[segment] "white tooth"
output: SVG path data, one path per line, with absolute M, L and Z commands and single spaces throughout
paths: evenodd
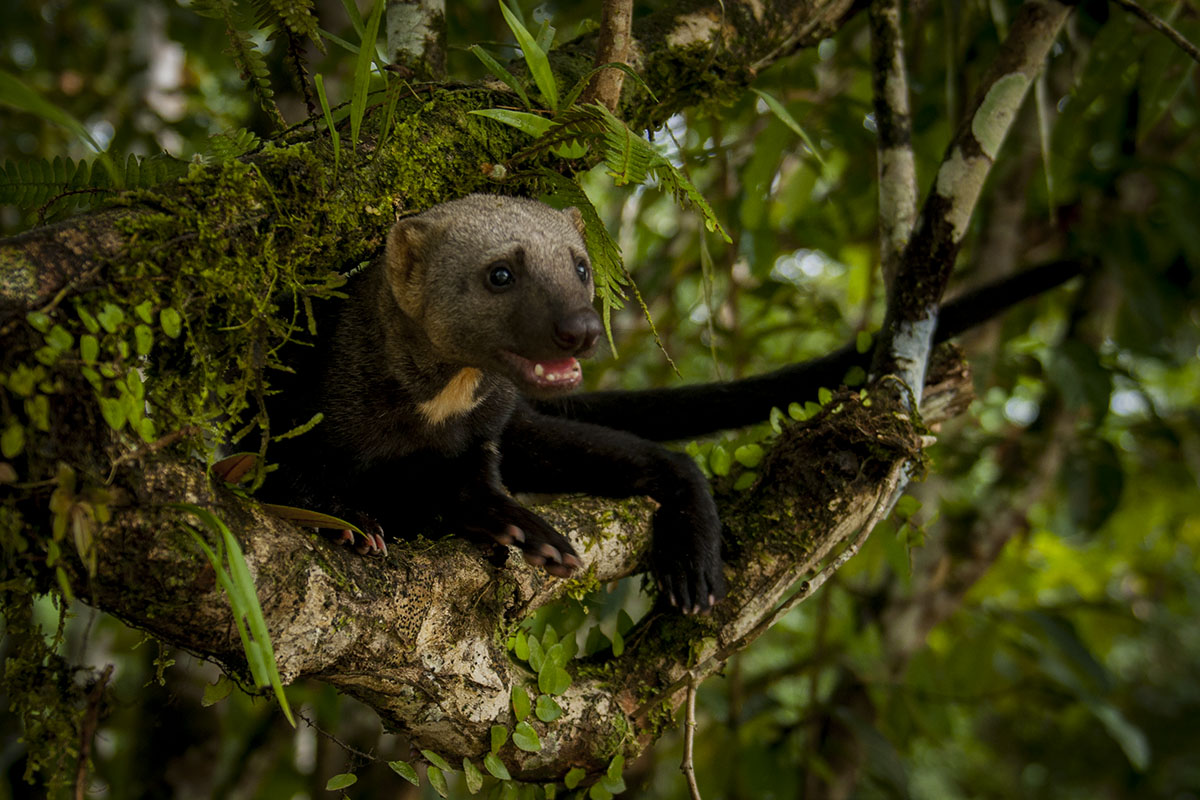
M 536 363 L 534 369 L 534 374 L 539 377 L 543 376 L 545 372 L 543 365 L 539 363 Z

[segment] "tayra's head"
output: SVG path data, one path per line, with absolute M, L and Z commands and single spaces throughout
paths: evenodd
M 389 234 L 386 255 L 389 286 L 401 310 L 424 330 L 437 356 L 448 363 L 481 368 L 507 376 L 528 394 L 547 396 L 577 388 L 582 378 L 577 358 L 591 354 L 602 331 L 602 323 L 592 307 L 594 288 L 591 267 L 582 235 L 583 223 L 577 208 L 558 211 L 534 200 L 473 194 L 399 221 Z

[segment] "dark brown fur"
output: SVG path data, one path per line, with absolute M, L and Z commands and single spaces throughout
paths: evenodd
M 280 381 L 270 412 L 274 430 L 285 430 L 322 411 L 325 419 L 310 434 L 271 445 L 269 457 L 280 465 L 265 487 L 270 498 L 347 518 L 372 532 L 404 537 L 420 532 L 466 534 L 520 547 L 527 560 L 564 576 L 582 563 L 567 540 L 542 519 L 513 501 L 503 485 L 519 491 L 576 491 L 615 496 L 649 494 L 660 502 L 653 560 L 657 578 L 674 602 L 689 611 L 706 609 L 723 593 L 719 552 L 719 523 L 703 477 L 689 459 L 627 434 L 536 414 L 523 398 L 558 396 L 578 384 L 576 356 L 589 355 L 602 328 L 592 307 L 593 283 L 577 210 L 560 212 L 530 200 L 474 195 L 399 221 L 389 235 L 385 255 L 352 282 L 348 299 L 335 310 L 332 336 L 323 331 L 315 351 L 299 361 L 296 374 Z

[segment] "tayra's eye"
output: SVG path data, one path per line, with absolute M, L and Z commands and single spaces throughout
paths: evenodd
M 586 283 L 590 274 L 590 270 L 588 264 L 581 259 L 575 263 L 575 270 L 581 281 Z
M 493 288 L 505 288 L 511 285 L 515 281 L 515 277 L 508 265 L 502 262 L 499 262 L 491 266 L 488 276 L 488 281 Z

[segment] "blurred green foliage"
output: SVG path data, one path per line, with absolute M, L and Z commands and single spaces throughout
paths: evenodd
M 1003 149 L 960 259 L 956 286 L 973 286 L 1052 259 L 1087 260 L 1096 270 L 964 336 L 979 395 L 968 415 L 942 426 L 929 478 L 818 596 L 796 610 L 700 690 L 695 761 L 704 797 L 1131 798 L 1200 797 L 1200 345 L 1200 77 L 1194 63 L 1142 23 L 1101 2 L 1085 2 L 1055 48 L 1039 93 L 1050 136 L 1043 153 L 1032 94 Z M 876 179 L 866 19 L 860 14 L 829 39 L 763 69 L 754 85 L 777 99 L 821 151 L 820 161 L 759 95 L 675 117 L 653 139 L 702 191 L 734 240 L 728 246 L 667 197 L 588 175 L 584 184 L 622 250 L 683 380 L 732 378 L 825 353 L 879 324 L 883 311 L 876 240 Z M 317 683 L 289 687 L 292 705 L 349 749 L 302 723 L 294 732 L 271 705 L 236 691 L 209 708 L 200 701 L 216 670 L 179 653 L 171 667 L 157 670 L 158 647 L 114 620 L 79 607 L 55 647 L 73 663 L 118 665 L 93 749 L 95 797 L 323 797 L 330 777 L 354 771 L 351 798 L 436 796 L 403 781 L 384 762 L 412 756 L 403 738 L 383 733 L 371 712 Z M 0 66 L 85 127 L 116 159 L 167 152 L 185 160 L 211 150 L 209 136 L 244 129 L 266 136 L 272 124 L 230 60 L 223 25 L 174 2 L 9 0 L 0 37 Z M 996 51 L 1016 1 L 904 4 L 918 174 L 927 188 L 978 77 Z M 591 387 L 657 387 L 678 381 L 634 306 L 613 316 L 619 359 L 599 358 L 588 368 Z M 484 68 L 467 48 L 477 43 L 503 59 L 517 53 L 496 4 L 473 0 L 447 4 L 451 76 L 479 80 Z M 0 159 L 90 157 L 92 149 L 66 127 L 4 108 Z M 622 609 L 637 617 L 646 600 L 628 581 L 604 596 L 562 606 L 531 626 L 619 639 Z M 684 798 L 678 735 L 672 734 L 625 771 L 626 797 Z M 21 720 L 6 714 L 0 726 L 0 797 L 40 796 L 45 788 L 25 784 Z M 290 125 L 307 116 L 304 93 L 287 82 L 279 40 L 255 34 L 270 67 L 279 108 Z M 594 26 L 599 3 L 522 5 L 527 21 L 552 17 L 560 42 Z M 331 98 L 349 97 L 354 55 L 332 46 L 308 52 L 310 73 L 322 73 Z M 1193 2 L 1146 2 L 1198 42 L 1200 14 Z M 325 1 L 316 5 L 321 27 L 346 41 L 359 41 L 342 7 Z M 36 217 L 5 206 L 0 223 L 7 234 L 30 226 Z M 48 637 L 59 627 L 48 600 L 38 608 Z M 449 776 L 453 796 L 467 796 L 460 774 Z M 638 2 L 637 13 L 671 4 Z M 254 29 L 249 5 L 239 24 Z

